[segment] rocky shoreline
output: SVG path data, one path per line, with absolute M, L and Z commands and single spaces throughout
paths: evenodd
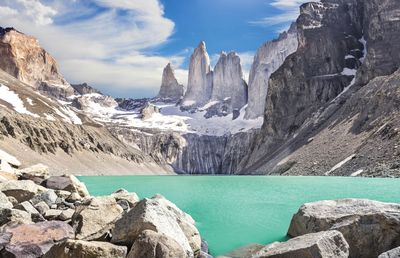
M 85 185 L 72 175 L 50 176 L 48 167 L 40 164 L 20 170 L 21 163 L 13 157 L 2 153 L 0 175 L 0 257 L 30 258 L 37 257 L 49 258 L 58 257 L 119 257 L 123 258 L 188 257 L 211 258 L 206 242 L 202 239 L 192 217 L 179 209 L 176 205 L 160 195 L 140 200 L 137 194 L 120 189 L 107 196 L 94 197 L 90 195 Z M 375 258 L 400 257 L 400 204 L 385 203 L 360 199 L 345 199 L 334 201 L 323 201 L 304 204 L 293 217 L 287 234 L 291 239 L 286 242 L 278 242 L 267 245 L 251 244 L 220 257 L 242 258 L 265 257 L 340 258 L 344 257 L 357 258 Z

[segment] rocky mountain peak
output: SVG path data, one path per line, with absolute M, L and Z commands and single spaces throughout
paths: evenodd
M 211 96 L 212 90 L 212 74 L 210 66 L 210 59 L 206 49 L 205 41 L 202 41 L 194 51 L 190 59 L 188 83 L 186 92 L 182 102 L 182 108 L 185 109 L 197 108 L 207 103 Z
M 257 51 L 250 71 L 249 80 L 248 106 L 246 110 L 245 119 L 254 119 L 263 115 L 265 107 L 265 100 L 267 95 L 270 76 L 280 67 L 288 56 L 297 50 L 298 44 L 297 27 L 296 23 L 293 23 L 288 31 L 281 33 L 277 39 L 264 43 Z
M 235 52 L 231 52 L 228 54 L 222 52 L 218 61 L 214 69 L 213 80 L 213 86 L 211 100 L 214 101 L 223 101 L 229 99 L 231 103 L 230 104 L 232 110 L 240 110 L 247 102 L 247 85 L 243 78 L 243 74 L 240 62 L 240 58 Z
M 162 82 L 159 93 L 157 97 L 160 98 L 165 101 L 170 101 L 175 102 L 179 101 L 182 97 L 184 93 L 184 86 L 181 84 L 179 84 L 175 76 L 175 74 L 171 64 L 169 62 L 166 67 L 164 69 L 162 77 Z
M 21 33 L 12 28 L 2 28 L 0 31 L 0 68 L 21 81 L 49 95 L 59 98 L 64 98 L 74 94 L 74 90 L 71 86 L 60 73 L 58 67 L 56 60 L 39 45 L 39 41 L 34 37 Z

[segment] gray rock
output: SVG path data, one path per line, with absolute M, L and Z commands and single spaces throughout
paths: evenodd
M 46 179 L 49 177 L 49 170 L 48 166 L 41 164 L 37 164 L 30 167 L 23 169 L 19 171 L 20 175 L 20 178 L 26 180 L 31 180 L 35 182 L 36 184 L 40 184 Z
M 27 201 L 25 201 L 21 203 L 16 205 L 14 208 L 17 209 L 24 211 L 25 211 L 30 214 L 39 214 L 39 213 L 35 207 L 29 202 Z
M 11 208 L 13 207 L 13 203 L 11 203 L 7 196 L 4 193 L 0 192 L 0 207 L 3 208 Z
M 46 180 L 46 187 L 51 189 L 58 190 L 63 190 L 71 192 L 76 192 L 82 197 L 88 197 L 90 196 L 88 191 L 85 185 L 76 178 L 75 176 L 71 175 L 65 175 L 63 176 L 53 176 Z
M 42 201 L 34 205 L 35 209 L 42 215 L 45 215 L 43 214 L 47 213 L 45 212 L 51 208 L 45 203 L 47 202 Z
M 76 240 L 67 240 L 66 242 L 53 246 L 42 258 L 76 258 L 80 257 L 95 258 L 125 258 L 127 253 L 127 247 L 122 246 L 118 246 L 105 242 L 90 241 Z
M 32 223 L 32 219 L 30 214 L 25 211 L 20 210 L 16 209 L 5 208 L 1 208 L 0 211 L 0 226 L 8 225 L 23 224 L 28 224 Z
M 120 189 L 111 194 L 111 196 L 115 198 L 118 204 L 125 206 L 126 206 L 126 209 L 124 207 L 124 210 L 126 210 L 133 208 L 140 200 L 137 194 L 135 193 L 131 193 L 127 191 L 124 189 Z
M 206 50 L 205 42 L 200 42 L 199 46 L 195 49 L 190 59 L 189 70 L 189 74 L 188 81 L 187 90 L 182 101 L 181 106 L 184 109 L 190 109 L 200 107 L 207 103 L 210 100 L 212 92 L 212 73 L 210 67 L 210 60 L 208 54 Z
M 65 209 L 67 210 L 62 210 L 61 214 L 57 217 L 62 221 L 66 221 L 72 219 L 73 216 L 75 211 L 74 209 Z
M 153 114 L 161 112 L 160 111 L 160 109 L 156 106 L 148 102 L 147 102 L 143 108 L 142 108 L 141 112 L 142 120 L 145 120 L 150 119 L 153 115 Z
M 95 197 L 76 207 L 76 211 L 72 218 L 72 222 L 71 223 L 75 230 L 76 234 L 76 238 L 80 240 L 97 240 L 109 235 L 114 226 L 115 222 L 122 216 L 123 210 L 117 203 L 113 197 L 108 196 L 106 197 Z
M 13 227 L 7 227 L 3 230 L 5 234 L 11 234 L 10 240 L 5 246 L 1 253 L 2 257 L 16 257 L 33 258 L 40 257 L 49 251 L 50 248 L 55 245 L 63 242 L 70 238 L 74 238 L 73 229 L 66 223 L 57 221 L 41 222 L 34 224 L 26 224 Z
M 62 190 L 56 190 L 55 192 L 58 197 L 65 200 L 71 196 L 72 194 L 71 192 Z M 77 194 L 76 192 L 75 194 Z
M 82 197 L 77 193 L 71 193 L 66 199 L 66 201 L 74 203 L 78 201 L 81 201 L 82 199 Z
M 44 217 L 49 220 L 55 220 L 59 218 L 62 212 L 62 210 L 54 209 L 50 209 L 45 212 Z
M 36 185 L 33 181 L 27 180 L 22 180 L 20 181 L 9 181 L 2 183 L 0 183 L 0 191 L 4 193 L 5 195 L 14 197 L 18 202 L 29 201 L 32 197 L 38 193 L 40 189 L 38 185 Z
M 400 256 L 400 247 L 396 247 L 398 248 L 395 248 L 379 255 L 378 258 L 399 258 Z
M 128 258 L 184 258 L 189 257 L 181 245 L 172 238 L 160 233 L 150 230 L 144 230 L 137 238 L 134 243 L 127 257 Z
M 194 222 L 192 218 L 180 210 L 173 204 L 161 196 L 156 196 L 151 199 L 144 199 L 141 201 L 132 209 L 116 222 L 111 242 L 118 244 L 123 244 L 128 246 L 132 244 L 144 230 L 152 230 L 173 239 L 182 246 L 188 256 L 192 256 L 200 252 L 201 240 L 199 233 L 194 226 Z
M 234 110 L 240 110 L 247 102 L 248 92 L 247 85 L 243 78 L 243 74 L 242 69 L 240 63 L 240 57 L 236 53 L 232 52 L 227 55 L 226 53 L 222 52 L 218 61 L 214 69 L 213 76 L 213 86 L 212 90 L 211 101 L 223 101 L 230 98 L 230 114 Z
M 169 102 L 177 102 L 183 97 L 184 91 L 184 86 L 181 84 L 179 84 L 175 76 L 174 71 L 170 63 L 168 63 L 168 65 L 164 68 L 162 78 L 162 82 L 159 93 L 158 92 L 157 98 L 159 98 L 164 101 Z
M 364 258 L 376 257 L 382 253 L 393 248 L 400 245 L 400 232 L 398 229 L 400 226 L 400 205 L 367 200 L 353 199 L 345 199 L 334 201 L 323 201 L 304 204 L 293 217 L 289 228 L 288 235 L 294 237 L 310 233 L 331 230 L 336 230 L 341 232 L 350 246 L 350 257 Z
M 291 257 L 314 258 L 330 257 L 335 258 L 345 258 L 349 257 L 349 246 L 340 232 L 336 231 L 327 231 L 323 232 L 313 233 L 294 238 L 286 242 L 278 242 L 268 245 L 253 255 L 254 258 L 261 257 L 265 258 L 269 257 L 274 258 L 287 258 Z

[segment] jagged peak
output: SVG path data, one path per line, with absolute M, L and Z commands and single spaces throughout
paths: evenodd
M 1 27 L 0 25 L 0 36 L 2 36 L 11 31 L 15 31 L 18 32 L 15 28 L 11 27 Z
M 205 49 L 206 49 L 206 45 L 205 41 L 200 41 L 199 46 L 198 44 L 198 48 Z

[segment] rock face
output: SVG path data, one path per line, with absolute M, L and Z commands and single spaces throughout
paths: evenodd
M 181 245 L 172 238 L 160 233 L 150 230 L 144 230 L 138 237 L 134 243 L 131 250 L 126 258 L 151 258 L 155 257 L 164 258 L 184 258 L 188 257 L 185 252 Z
M 288 258 L 292 257 L 313 258 L 321 258 L 325 257 L 340 258 L 345 258 L 349 257 L 349 246 L 341 233 L 337 231 L 325 231 L 321 232 L 308 234 L 292 239 L 286 242 L 279 242 L 268 245 L 250 257 L 277 258 Z
M 374 0 L 362 1 L 350 0 L 346 1 L 332 0 L 327 0 L 320 3 L 308 3 L 301 6 L 301 13 L 296 23 L 299 45 L 296 52 L 288 56 L 280 68 L 270 76 L 264 118 L 264 123 L 259 137 L 250 147 L 251 153 L 242 163 L 242 171 L 258 171 L 262 173 L 273 170 L 280 161 L 307 144 L 307 139 L 318 135 L 322 130 L 331 128 L 338 125 L 337 121 L 344 122 L 349 122 L 349 114 L 342 113 L 341 107 L 345 104 L 351 106 L 349 110 L 357 108 L 361 103 L 348 103 L 350 95 L 355 97 L 361 92 L 366 83 L 377 76 L 388 76 L 397 70 L 400 66 L 397 52 L 390 57 L 386 56 L 396 51 L 397 47 L 395 43 L 400 36 L 398 32 L 400 25 L 400 20 L 393 18 L 394 13 L 398 12 L 400 7 L 398 1 L 387 1 L 383 3 Z M 380 125 L 372 126 L 376 130 L 384 124 L 383 120 Z M 325 154 L 332 153 L 335 146 L 331 147 Z M 363 101 L 363 109 L 368 109 L 368 105 Z M 324 174 L 320 167 L 315 173 Z M 308 161 L 311 165 L 315 159 L 310 157 Z M 384 104 L 386 110 L 390 108 L 389 104 Z M 319 155 L 327 148 L 323 146 Z M 379 17 L 386 17 L 378 22 Z M 367 131 L 372 131 L 370 126 Z
M 174 205 L 161 196 L 156 196 L 151 199 L 145 199 L 141 201 L 131 210 L 116 222 L 111 242 L 117 244 L 121 244 L 131 246 L 145 230 L 152 230 L 159 234 L 162 234 L 178 243 L 188 257 L 192 257 L 196 253 L 200 253 L 201 241 L 198 231 L 194 226 L 194 220 L 189 216 L 181 211 Z M 161 241 L 160 239 L 156 240 L 159 237 L 155 237 L 152 241 Z M 145 249 L 152 248 L 153 244 L 149 244 L 151 245 Z
M 47 221 L 29 225 L 25 224 L 14 227 L 7 227 L 2 234 L 2 242 L 4 237 L 9 236 L 9 238 L 5 245 L 4 249 L 0 253 L 2 257 L 24 257 L 31 258 L 40 257 L 46 253 L 53 245 L 64 242 L 69 238 L 73 238 L 74 236 L 72 228 L 67 223 L 56 221 L 47 222 Z
M 249 80 L 248 105 L 245 116 L 246 119 L 252 119 L 264 115 L 265 103 L 268 90 L 268 82 L 271 75 L 273 73 L 280 67 L 288 56 L 297 50 L 298 45 L 296 24 L 294 23 L 288 31 L 281 34 L 278 39 L 266 42 L 258 49 L 256 54 L 250 71 Z
M 85 257 L 90 258 L 100 257 L 105 258 L 125 258 L 127 253 L 127 248 L 122 246 L 117 246 L 106 242 L 102 242 L 92 241 L 91 242 L 79 240 L 67 240 L 65 243 L 59 244 L 52 247 L 42 258 L 81 258 Z
M 175 76 L 174 71 L 170 63 L 168 63 L 168 65 L 164 68 L 162 78 L 162 82 L 159 93 L 157 97 L 164 101 L 169 102 L 177 102 L 183 97 L 184 91 L 184 86 L 181 84 L 179 84 Z
M 350 257 L 359 258 L 369 258 L 376 257 L 384 252 L 400 245 L 400 233 L 399 229 L 400 223 L 400 205 L 396 204 L 390 204 L 366 200 L 345 199 L 334 201 L 323 201 L 312 203 L 304 204 L 294 216 L 288 231 L 288 236 L 295 237 L 311 233 L 329 230 L 336 230 L 341 232 L 346 240 L 350 247 Z
M 159 113 L 160 111 L 158 107 L 148 102 L 146 104 L 141 111 L 142 119 L 143 120 L 145 120 L 150 119 L 153 115 L 154 114 Z
M 187 90 L 184 96 L 182 103 L 182 108 L 187 109 L 200 107 L 207 103 L 210 100 L 212 92 L 212 73 L 210 67 L 210 60 L 206 48 L 205 42 L 200 42 L 199 46 L 195 49 L 190 59 L 189 72 Z
M 2 57 L 0 61 L 0 68 L 21 81 L 52 96 L 59 98 L 64 98 L 74 94 L 74 90 L 59 72 L 55 59 L 40 47 L 38 40 L 34 37 L 23 34 L 11 28 L 0 28 L 0 56 Z
M 258 133 L 257 129 L 233 135 L 221 136 L 215 136 L 191 134 L 183 134 L 166 132 L 152 131 L 137 132 L 125 129 L 117 129 L 114 133 L 133 145 L 137 146 L 143 151 L 159 163 L 171 165 L 175 171 L 190 174 L 235 174 L 238 170 L 239 165 L 241 161 L 248 153 L 248 147 L 254 140 Z
M 232 109 L 240 110 L 247 102 L 247 91 L 248 91 L 246 82 L 243 79 L 243 74 L 240 63 L 240 58 L 236 53 L 232 52 L 227 55 L 226 53 L 222 52 L 218 61 L 214 69 L 213 76 L 213 86 L 212 90 L 211 101 L 223 101 L 227 99 L 230 99 Z

